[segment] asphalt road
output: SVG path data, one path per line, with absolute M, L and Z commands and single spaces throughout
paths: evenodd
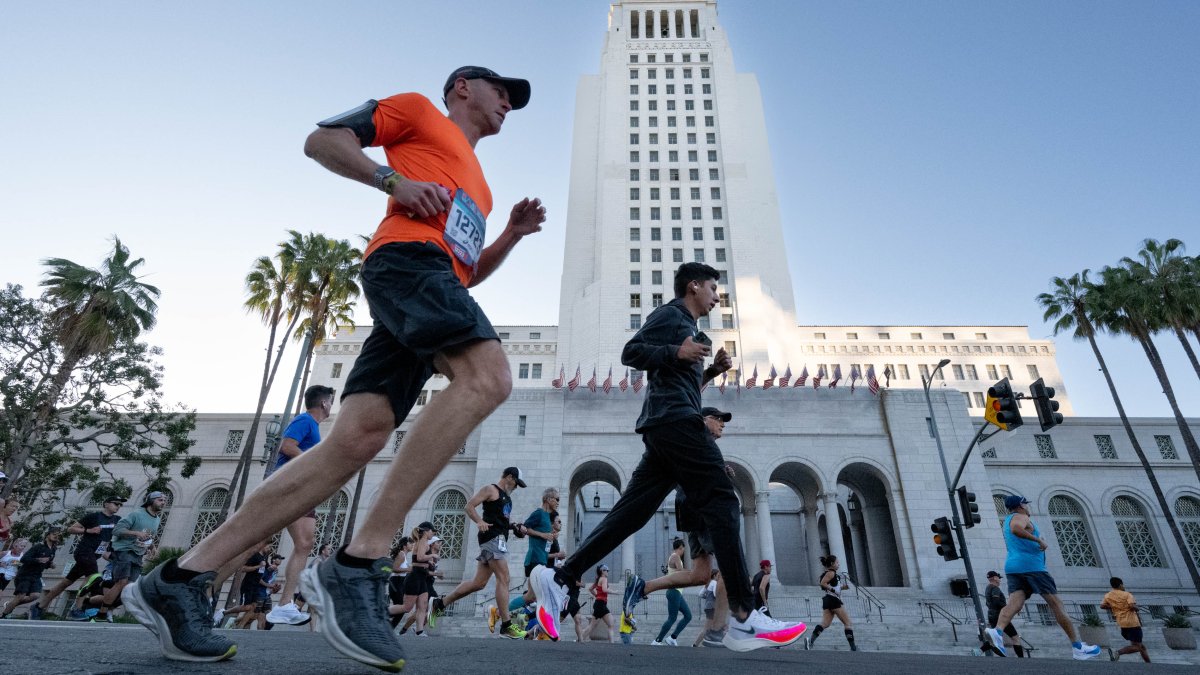
M 1091 673 L 1099 669 L 1106 673 L 1195 673 L 1194 667 L 1139 663 L 1132 660 L 1113 663 L 1099 658 L 1089 662 L 1043 659 L 1018 660 L 989 657 L 928 656 L 919 654 L 785 650 L 764 649 L 740 655 L 721 649 L 680 647 L 674 648 L 597 643 L 584 644 L 406 636 L 402 639 L 410 657 L 404 673 L 464 673 L 487 675 L 501 673 L 586 675 L 592 673 L 639 673 L 649 675 L 722 673 L 760 675 L 847 673 L 885 673 L 889 675 L 927 675 L 931 672 L 957 673 Z M 0 621 L 0 672 L 7 674 L 54 674 L 195 673 L 228 675 L 284 673 L 291 675 L 382 672 L 340 656 L 326 644 L 320 634 L 297 631 L 282 632 L 235 631 L 240 652 L 230 661 L 214 664 L 192 664 L 162 659 L 154 636 L 140 626 Z

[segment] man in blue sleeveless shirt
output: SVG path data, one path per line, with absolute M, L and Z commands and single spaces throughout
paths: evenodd
M 1026 600 L 1035 593 L 1041 595 L 1072 644 L 1072 657 L 1077 660 L 1085 660 L 1098 656 L 1101 647 L 1084 643 L 1077 638 L 1073 624 L 1057 595 L 1057 589 L 1054 581 L 1047 571 L 1045 557 L 1046 544 L 1029 516 L 1029 503 L 1023 496 L 1011 495 L 1005 498 L 1004 504 L 1009 513 L 1002 526 L 1007 551 L 1004 572 L 1008 579 L 1009 595 L 1007 605 L 1002 609 L 994 627 L 986 630 L 997 654 L 1007 656 L 1004 644 L 1004 631 L 1012 619 L 1022 608 Z

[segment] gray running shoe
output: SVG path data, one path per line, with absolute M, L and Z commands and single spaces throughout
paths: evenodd
M 721 630 L 710 630 L 705 630 L 705 635 L 702 643 L 705 647 L 722 648 L 726 647 L 723 643 L 725 632 Z
M 625 590 L 623 601 L 623 611 L 627 614 L 632 614 L 634 608 L 643 597 L 646 585 L 644 580 L 639 576 L 635 574 L 630 581 Z
M 210 589 L 216 576 L 215 572 L 207 572 L 197 576 L 187 583 L 166 583 L 161 576 L 161 565 L 123 589 L 121 596 L 125 607 L 130 614 L 158 637 L 163 654 L 167 659 L 196 662 L 212 662 L 228 659 L 236 654 L 237 647 L 230 639 L 212 633 Z
M 376 559 L 369 569 L 354 568 L 338 564 L 336 556 L 303 570 L 300 580 L 301 589 L 319 622 L 320 630 L 332 647 L 343 654 L 360 662 L 391 672 L 399 672 L 406 663 L 402 645 L 392 631 L 388 620 L 386 587 L 391 571 L 389 558 Z

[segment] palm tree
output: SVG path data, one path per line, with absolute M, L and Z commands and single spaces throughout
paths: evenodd
M 1050 281 L 1054 292 L 1040 294 L 1037 298 L 1038 303 L 1044 308 L 1044 321 L 1054 321 L 1054 335 L 1071 330 L 1074 340 L 1086 339 L 1090 345 L 1106 381 L 1123 426 L 1136 455 L 1146 475 L 1177 546 L 1181 552 L 1195 587 L 1200 593 L 1200 573 L 1176 521 L 1166 497 L 1132 428 L 1109 370 L 1095 339 L 1096 329 L 1092 317 L 1104 308 L 1097 307 L 1095 286 L 1088 281 L 1089 269 L 1066 279 L 1055 277 Z
M 160 295 L 159 289 L 141 281 L 136 272 L 144 263 L 144 259 L 131 260 L 130 250 L 114 237 L 113 252 L 102 263 L 99 269 L 92 269 L 62 258 L 53 258 L 42 261 L 49 269 L 40 285 L 46 288 L 45 298 L 54 308 L 48 316 L 62 350 L 61 359 L 28 427 L 24 428 L 18 450 L 3 469 L 10 477 L 0 496 L 6 498 L 15 486 L 29 457 L 53 414 L 70 378 L 81 362 L 110 348 L 120 341 L 135 340 L 142 332 L 152 329 L 156 323 L 157 299 Z
M 1136 277 L 1146 281 L 1143 291 L 1156 301 L 1154 305 L 1159 321 L 1172 329 L 1181 343 L 1198 377 L 1200 377 L 1200 363 L 1187 338 L 1185 328 L 1194 323 L 1200 310 L 1200 288 L 1190 274 L 1188 259 L 1179 253 L 1185 248 L 1183 242 L 1177 239 L 1170 239 L 1161 244 L 1153 239 L 1145 239 L 1137 260 L 1125 256 L 1121 261 L 1122 265 L 1133 272 Z
M 1200 479 L 1200 448 L 1179 406 L 1160 354 L 1153 340 L 1153 333 L 1163 327 L 1158 308 L 1160 301 L 1146 290 L 1150 285 L 1143 268 L 1107 267 L 1102 270 L 1103 285 L 1093 285 L 1091 291 L 1096 297 L 1093 319 L 1111 333 L 1127 335 L 1137 341 L 1142 348 L 1153 369 L 1172 410 L 1188 453 L 1198 477 Z
M 257 408 L 230 485 L 229 496 L 222 508 L 217 521 L 223 523 L 233 502 L 233 495 L 244 495 L 244 487 L 248 474 L 261 417 L 288 340 L 298 323 L 300 316 L 293 305 L 292 267 L 287 256 L 278 256 L 279 266 L 270 257 L 262 256 L 255 260 L 245 282 L 247 298 L 243 304 L 247 311 L 257 315 L 269 329 L 269 334 Z M 283 333 L 276 347 L 276 337 L 282 325 Z

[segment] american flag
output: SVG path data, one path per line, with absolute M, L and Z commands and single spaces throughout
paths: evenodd
M 774 381 L 777 376 L 777 372 L 773 365 L 768 376 L 763 383 L 763 390 L 768 389 L 774 386 Z
M 577 370 L 573 378 L 568 381 L 567 386 L 568 390 L 572 392 L 579 386 L 581 374 L 580 373 L 580 368 L 577 364 Z
M 806 365 L 802 369 L 801 373 L 795 382 L 794 387 L 801 387 L 805 385 L 807 380 L 809 376 Z
M 560 372 L 558 378 L 552 380 L 552 384 L 553 388 L 557 389 L 561 389 L 565 381 L 565 366 L 560 367 Z
M 620 381 L 618 385 L 621 392 L 625 392 L 629 386 L 629 372 L 627 368 L 624 376 Z
M 791 376 L 790 363 L 785 370 L 785 372 L 779 381 L 779 387 L 784 388 L 788 387 Z
M 596 368 L 594 367 L 592 375 L 587 384 L 588 389 L 592 392 L 595 393 L 597 389 Z
M 611 393 L 612 385 L 612 370 L 611 365 L 607 377 L 603 384 L 603 389 L 605 394 Z
M 633 381 L 632 386 L 634 393 L 639 393 L 643 386 L 643 372 L 638 370 Z
M 745 385 L 745 389 L 753 389 L 755 386 L 757 378 L 757 366 L 755 365 L 751 376 L 746 380 Z
M 866 377 L 868 388 L 872 395 L 878 395 L 880 387 L 874 371 L 873 365 L 868 365 Z
M 820 383 L 826 374 L 825 367 L 823 364 L 819 366 L 817 374 L 812 378 L 814 390 L 815 389 L 819 388 Z
M 718 386 L 718 391 L 723 395 L 725 391 L 727 381 L 728 373 L 726 372 L 722 373 L 721 380 Z
M 850 376 L 851 382 L 850 388 L 852 395 L 855 390 L 855 384 L 856 380 L 861 378 L 861 373 L 858 364 L 852 364 Z
M 830 380 L 829 388 L 836 388 L 838 383 L 842 378 L 840 364 L 835 364 L 831 381 Z

